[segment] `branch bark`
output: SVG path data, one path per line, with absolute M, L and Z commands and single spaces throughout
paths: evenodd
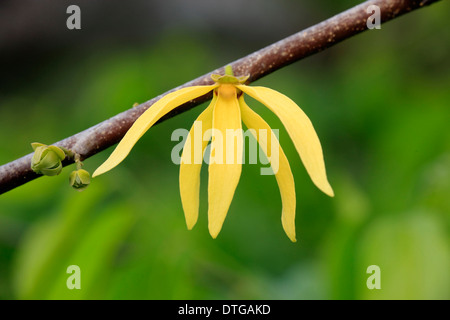
M 365 2 L 304 30 L 231 63 L 235 75 L 249 75 L 248 84 L 285 66 L 321 51 L 368 29 L 366 23 L 372 12 L 367 13 L 367 8 L 371 5 L 377 5 L 380 9 L 382 23 L 386 22 L 402 15 L 441 0 L 373 0 Z M 79 154 L 83 160 L 117 143 L 140 115 L 165 94 L 186 87 L 191 86 L 212 84 L 211 74 L 224 74 L 224 66 L 211 72 L 184 84 L 148 101 L 119 114 L 79 133 L 53 144 L 62 147 L 69 149 Z M 0 195 L 40 176 L 32 171 L 30 167 L 32 153 L 0 167 Z M 211 98 L 210 93 L 180 106 L 160 120 L 160 122 L 190 109 Z M 71 164 L 71 161 L 64 161 L 63 165 Z

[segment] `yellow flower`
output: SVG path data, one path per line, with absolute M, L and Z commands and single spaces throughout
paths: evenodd
M 203 160 L 203 154 L 211 137 L 211 151 L 209 165 L 208 198 L 208 225 L 211 236 L 216 238 L 221 229 L 241 175 L 243 142 L 242 121 L 253 134 L 270 161 L 278 161 L 275 176 L 280 190 L 282 203 L 282 225 L 290 240 L 295 242 L 295 219 L 296 201 L 294 179 L 287 159 L 269 125 L 245 103 L 243 93 L 261 102 L 281 120 L 294 144 L 306 169 L 314 184 L 327 195 L 335 196 L 327 179 L 320 141 L 308 117 L 293 101 L 284 95 L 269 88 L 248 86 L 243 84 L 248 77 L 233 77 L 230 69 L 226 69 L 226 76 L 213 75 L 212 78 L 216 83 L 212 85 L 187 87 L 168 94 L 158 101 L 138 118 L 109 157 L 94 173 L 94 177 L 112 169 L 124 159 L 141 136 L 159 119 L 178 106 L 212 91 L 214 95 L 210 104 L 197 119 L 201 124 L 201 132 L 197 132 L 199 127 L 194 123 L 186 139 L 180 166 L 180 191 L 183 208 L 188 229 L 193 228 L 198 219 L 199 201 L 200 173 L 202 161 L 198 161 L 199 155 Z M 203 137 L 200 155 L 191 141 L 198 134 Z M 271 154 L 272 146 L 275 142 L 278 147 L 278 159 L 272 159 Z M 261 132 L 270 132 L 270 138 L 265 137 Z M 230 129 L 233 135 L 227 134 Z

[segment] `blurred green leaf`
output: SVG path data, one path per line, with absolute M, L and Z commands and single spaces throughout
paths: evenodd
M 358 280 L 356 281 L 357 297 L 363 299 L 450 299 L 450 277 L 448 273 L 450 269 L 450 240 L 439 219 L 431 212 L 423 211 L 421 212 L 409 212 L 399 215 L 388 216 L 377 219 L 369 226 L 358 243 L 356 265 L 355 272 Z M 371 265 L 376 265 L 380 267 L 381 273 L 381 289 L 375 289 L 369 290 L 366 285 L 366 280 L 371 275 L 366 273 L 367 267 Z

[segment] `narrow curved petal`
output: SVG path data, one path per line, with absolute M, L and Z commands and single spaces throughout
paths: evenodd
M 135 144 L 145 132 L 163 116 L 178 106 L 205 94 L 217 87 L 217 84 L 213 85 L 207 86 L 196 86 L 184 88 L 168 94 L 166 95 L 155 103 L 138 118 L 127 132 L 108 159 L 94 172 L 93 177 L 100 175 L 112 169 L 125 159 Z
M 221 229 L 233 197 L 240 178 L 242 163 L 242 130 L 239 103 L 238 103 L 235 86 L 223 84 L 217 89 L 218 93 L 217 100 L 214 106 L 213 115 L 213 124 L 209 170 L 208 193 L 208 223 L 209 231 L 212 237 L 216 238 Z
M 307 171 L 315 185 L 326 194 L 334 197 L 334 193 L 327 179 L 322 149 L 319 139 L 310 120 L 305 113 L 301 110 L 299 106 L 288 97 L 274 90 L 264 87 L 253 87 L 242 85 L 237 85 L 236 87 L 262 103 L 278 116 L 285 127 L 293 142 Z
M 294 179 L 290 167 L 288 160 L 281 147 L 278 142 L 277 138 L 265 120 L 252 110 L 248 106 L 245 102 L 242 95 L 239 100 L 242 120 L 248 129 L 254 129 L 250 130 L 257 140 L 269 160 L 271 160 L 272 165 L 274 161 L 278 161 L 278 170 L 276 170 L 275 175 L 280 191 L 282 203 L 282 225 L 287 235 L 291 241 L 296 242 L 295 229 L 295 221 L 296 199 Z M 279 147 L 278 152 L 278 158 L 272 158 L 276 155 L 270 154 L 272 147 L 272 142 L 277 143 Z M 268 135 L 269 131 L 271 135 L 269 140 Z
M 198 218 L 199 204 L 200 176 L 204 151 L 208 144 L 210 137 L 205 136 L 212 126 L 212 121 L 213 107 L 215 103 L 215 97 L 209 106 L 198 117 L 191 128 L 186 140 L 181 158 L 179 177 L 180 191 L 182 204 L 188 229 L 192 229 L 196 223 Z

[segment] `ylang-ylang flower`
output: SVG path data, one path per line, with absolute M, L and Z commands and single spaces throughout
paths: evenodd
M 201 161 L 194 159 L 199 154 L 191 141 L 195 135 L 208 136 L 207 140 L 202 138 L 201 153 L 202 158 L 210 138 L 211 147 L 208 178 L 208 228 L 212 237 L 216 238 L 222 227 L 241 175 L 243 142 L 242 131 L 242 122 L 251 131 L 270 161 L 278 161 L 277 168 L 274 172 L 280 191 L 282 203 L 281 219 L 283 228 L 291 241 L 296 241 L 295 230 L 295 222 L 296 200 L 294 180 L 289 163 L 276 137 L 267 123 L 247 105 L 244 99 L 245 94 L 259 101 L 272 111 L 281 121 L 290 137 L 313 183 L 328 196 L 335 196 L 327 179 L 321 144 L 310 120 L 302 110 L 288 97 L 274 90 L 264 87 L 243 85 L 248 77 L 234 77 L 229 67 L 224 76 L 213 75 L 214 85 L 187 87 L 168 94 L 159 100 L 138 118 L 106 161 L 92 175 L 97 176 L 111 170 L 125 158 L 142 135 L 164 115 L 182 104 L 213 91 L 213 98 L 210 104 L 198 117 L 196 121 L 201 121 L 201 126 L 193 125 L 187 137 L 181 158 L 179 183 L 182 204 L 188 229 L 193 228 L 198 218 Z M 274 142 L 278 147 L 278 157 L 271 157 Z M 231 130 L 237 134 L 225 134 Z M 269 132 L 268 136 L 259 133 Z

